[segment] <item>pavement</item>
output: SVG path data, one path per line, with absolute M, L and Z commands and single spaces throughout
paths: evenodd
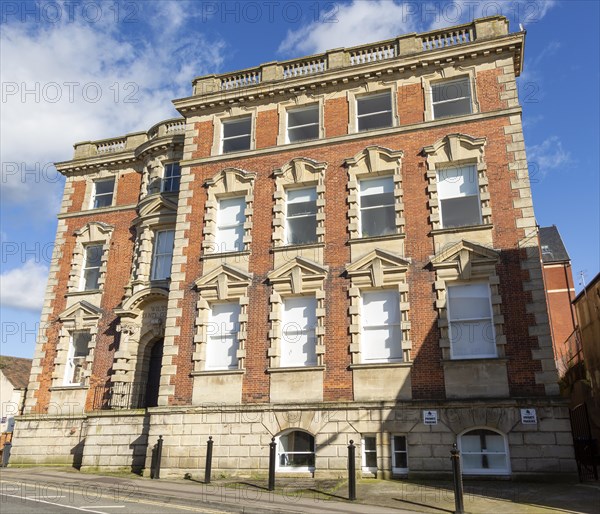
M 373 514 L 426 513 L 437 514 L 454 512 L 453 486 L 450 482 L 423 480 L 383 480 L 367 479 L 359 480 L 357 486 L 357 501 L 347 501 L 348 487 L 346 480 L 285 479 L 277 477 L 276 491 L 267 491 L 265 479 L 224 479 L 205 484 L 198 480 L 168 479 L 152 480 L 134 475 L 95 475 L 62 468 L 2 468 L 0 472 L 0 513 L 5 514 L 26 514 L 82 512 L 101 514 L 127 513 L 134 514 L 197 512 L 209 514 L 226 513 L 262 514 L 267 513 L 358 513 Z M 600 482 L 581 484 L 574 482 L 529 482 L 501 480 L 465 481 L 464 507 L 467 514 L 534 514 L 573 513 L 600 514 Z

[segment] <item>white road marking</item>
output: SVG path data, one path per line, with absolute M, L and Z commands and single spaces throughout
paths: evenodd
M 31 498 L 26 497 L 22 496 L 9 494 L 5 493 L 0 493 L 3 496 L 16 498 L 35 502 L 40 503 L 48 504 L 65 508 L 80 511 L 92 513 L 97 514 L 109 514 L 105 512 L 71 506 L 66 505 L 48 501 Z
M 125 508 L 125 505 L 113 505 L 111 506 L 94 506 L 94 508 L 101 509 L 121 508 Z M 81 508 L 83 508 L 82 506 Z

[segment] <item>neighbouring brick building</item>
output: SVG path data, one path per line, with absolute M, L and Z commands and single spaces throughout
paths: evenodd
M 27 402 L 27 414 L 17 421 L 12 464 L 75 464 L 84 468 L 149 470 L 151 445 L 163 434 L 163 474 L 197 473 L 204 466 L 205 442 L 210 434 L 215 442 L 213 469 L 228 473 L 266 473 L 269 441 L 278 439 L 278 472 L 330 476 L 345 475 L 348 440 L 360 442 L 359 467 L 365 475 L 389 476 L 450 471 L 449 451 L 455 441 L 462 449 L 465 473 L 493 475 L 574 472 L 568 411 L 558 389 L 515 78 L 521 71 L 525 32 L 509 33 L 507 19 L 495 16 L 435 32 L 407 35 L 381 42 L 194 80 L 192 96 L 173 101 L 183 118 L 161 122 L 147 131 L 113 139 L 75 144 L 74 159 L 56 164 L 67 179 Z

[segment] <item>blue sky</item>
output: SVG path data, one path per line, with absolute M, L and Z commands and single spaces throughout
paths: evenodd
M 264 0 L 241 2 L 203 1 L 76 1 L 0 2 L 0 67 L 2 87 L 0 130 L 1 189 L 0 234 L 1 252 L 0 307 L 1 325 L 0 354 L 32 357 L 64 180 L 56 172 L 51 163 L 71 159 L 73 142 L 110 137 L 148 128 L 160 120 L 178 115 L 169 101 L 191 94 L 191 79 L 198 75 L 230 71 L 313 53 L 470 21 L 475 16 L 502 14 L 508 17 L 513 31 L 522 23 L 527 30 L 524 72 L 517 85 L 524 112 L 524 125 L 536 215 L 539 225 L 557 225 L 570 254 L 575 275 L 584 270 L 588 282 L 599 270 L 599 81 L 599 3 L 595 1 L 491 1 L 415 2 L 395 0 L 351 0 L 335 2 Z

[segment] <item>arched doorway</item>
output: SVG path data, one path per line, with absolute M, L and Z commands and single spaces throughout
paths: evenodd
M 148 344 L 145 351 L 144 360 L 142 364 L 142 376 L 146 381 L 145 389 L 144 402 L 143 407 L 154 407 L 158 405 L 158 400 L 163 353 L 164 339 L 160 338 Z

